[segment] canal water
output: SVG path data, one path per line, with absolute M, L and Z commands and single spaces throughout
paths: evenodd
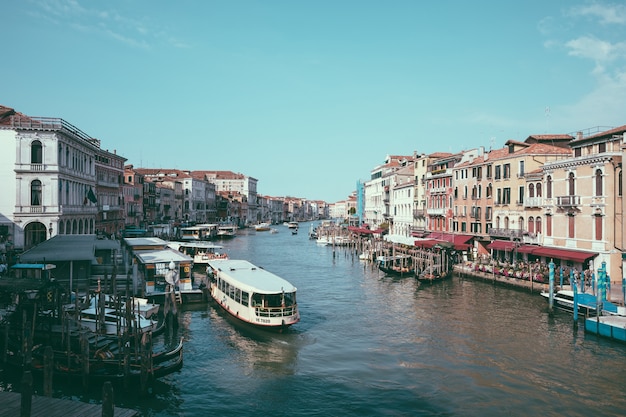
M 284 226 L 275 226 L 279 233 L 249 231 L 222 243 L 231 258 L 244 258 L 291 281 L 297 287 L 301 321 L 282 335 L 239 326 L 213 304 L 184 306 L 178 333 L 161 336 L 173 342 L 180 334 L 185 337 L 185 363 L 182 370 L 159 381 L 148 395 L 142 397 L 115 389 L 116 405 L 140 410 L 142 416 L 247 416 L 257 414 L 265 416 L 483 416 L 618 416 L 626 414 L 626 346 L 583 333 L 582 321 L 574 331 L 571 314 L 557 312 L 550 318 L 545 300 L 537 294 L 458 277 L 445 282 L 420 286 L 414 278 L 389 278 L 345 250 L 319 245 L 308 239 L 306 222 L 295 236 Z M 99 393 L 84 393 L 77 387 L 59 386 L 54 396 L 97 402 Z M 2 389 L 12 390 L 10 381 L 2 381 Z

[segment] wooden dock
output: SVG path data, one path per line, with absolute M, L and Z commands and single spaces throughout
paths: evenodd
M 103 414 L 102 405 L 96 404 L 90 404 L 78 401 L 59 399 L 42 396 L 33 396 L 31 406 L 31 417 L 101 417 Z M 13 392 L 0 392 L 0 417 L 13 417 L 21 415 L 21 394 Z M 115 417 L 131 417 L 140 415 L 138 411 L 130 409 L 115 407 L 114 412 Z

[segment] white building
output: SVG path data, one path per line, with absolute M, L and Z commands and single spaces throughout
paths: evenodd
M 0 106 L 0 142 L 5 150 L 0 156 L 0 187 L 3 197 L 0 202 L 0 239 L 8 242 L 16 249 L 27 249 L 57 234 L 94 234 L 96 229 L 97 201 L 95 190 L 96 184 L 96 165 L 95 158 L 100 146 L 99 140 L 92 138 L 74 126 L 60 118 L 32 117 L 19 113 L 8 107 Z
M 411 235 L 413 227 L 414 197 L 414 167 L 412 163 L 395 172 L 391 177 L 390 220 L 390 233 L 396 235 L 407 237 Z

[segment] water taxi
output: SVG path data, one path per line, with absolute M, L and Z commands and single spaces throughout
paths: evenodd
M 271 229 L 271 224 L 267 222 L 261 222 L 263 223 L 256 224 L 254 227 L 257 232 L 262 231 L 270 231 Z
M 200 224 L 198 225 L 185 227 L 181 228 L 180 235 L 180 239 L 186 241 L 200 241 L 211 240 L 217 236 L 217 224 Z
M 300 317 L 296 300 L 296 288 L 286 280 L 245 260 L 211 260 L 208 264 L 211 297 L 229 314 L 245 323 L 265 328 L 283 329 L 298 322 Z

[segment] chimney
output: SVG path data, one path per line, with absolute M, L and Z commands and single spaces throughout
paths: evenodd
M 578 131 L 580 132 L 577 132 L 576 136 L 576 140 L 581 140 L 583 138 L 583 134 L 582 131 Z

